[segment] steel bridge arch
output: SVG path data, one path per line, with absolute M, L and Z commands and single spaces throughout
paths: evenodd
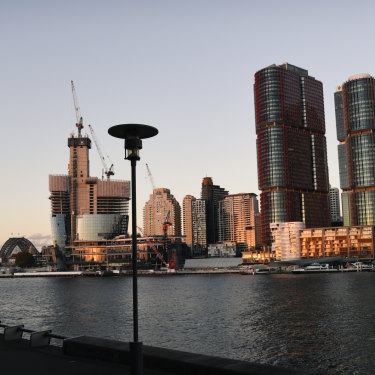
M 8 260 L 8 259 L 12 254 L 15 248 L 18 246 L 22 252 L 29 252 L 30 248 L 32 253 L 38 252 L 33 244 L 31 244 L 33 243 L 24 237 L 16 237 L 14 238 L 10 238 L 5 242 L 0 251 L 0 258 L 2 258 L 3 262 Z

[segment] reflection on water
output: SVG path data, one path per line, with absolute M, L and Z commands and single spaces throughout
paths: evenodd
M 206 275 L 146 277 L 139 278 L 139 311 L 140 337 L 144 344 L 292 367 L 318 369 L 333 374 L 367 374 L 373 372 L 373 356 L 375 352 L 375 301 L 373 294 L 375 279 L 375 273 L 346 274 L 241 276 L 237 275 Z M 42 278 L 38 279 L 0 279 L 1 302 L 0 309 L 0 321 L 10 324 L 22 322 L 27 328 L 40 329 L 52 328 L 53 332 L 69 336 L 88 335 L 132 341 L 132 289 L 131 278 Z

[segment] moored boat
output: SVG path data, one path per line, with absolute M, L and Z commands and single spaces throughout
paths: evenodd
M 292 269 L 292 273 L 297 274 L 316 273 L 327 273 L 338 272 L 338 269 L 334 268 L 330 268 L 328 264 L 312 263 L 312 264 L 303 268 L 297 268 L 293 270 Z

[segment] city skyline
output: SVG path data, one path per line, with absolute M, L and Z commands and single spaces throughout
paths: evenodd
M 149 164 L 157 187 L 170 189 L 180 204 L 186 194 L 199 197 L 201 178 L 211 176 L 217 185 L 224 186 L 232 194 L 253 192 L 259 195 L 255 145 L 256 141 L 252 89 L 255 71 L 275 63 L 287 62 L 305 68 L 323 83 L 330 185 L 339 188 L 339 182 L 334 99 L 335 88 L 351 76 L 361 73 L 374 74 L 374 56 L 368 47 L 366 38 L 357 37 L 371 32 L 371 15 L 375 7 L 369 0 L 354 6 L 347 2 L 325 4 L 321 1 L 309 7 L 290 1 L 282 3 L 260 4 L 239 1 L 234 5 L 225 1 L 191 2 L 187 4 L 176 4 L 171 1 L 133 3 L 129 2 L 82 2 L 47 5 L 40 0 L 31 4 L 21 1 L 16 3 L 4 2 L 1 7 L 4 80 L 0 93 L 3 107 L 0 119 L 3 131 L 0 153 L 3 176 L 0 198 L 1 215 L 0 246 L 11 236 L 24 235 L 38 246 L 42 238 L 50 239 L 48 174 L 52 172 L 65 174 L 68 161 L 65 140 L 75 128 L 75 116 L 70 81 L 74 80 L 85 128 L 83 133 L 89 133 L 87 125 L 91 124 L 115 166 L 115 179 L 130 180 L 130 168 L 124 160 L 123 148 L 107 135 L 107 129 L 116 123 L 139 122 L 156 126 L 161 133 L 151 142 L 145 141 L 138 173 L 138 224 L 142 226 L 142 208 L 152 190 L 144 163 Z M 91 156 L 92 176 L 101 176 L 101 163 L 94 147 Z M 283 33 L 261 27 L 266 17 L 271 25 L 283 17 Z M 361 24 L 350 16 L 359 5 L 362 9 Z M 346 54 L 348 42 L 356 46 L 355 54 Z M 315 19 L 319 19 L 319 28 L 314 27 Z M 71 28 L 74 19 L 79 26 Z

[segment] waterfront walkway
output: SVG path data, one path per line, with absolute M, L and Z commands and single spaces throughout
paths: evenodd
M 24 339 L 5 341 L 4 336 L 0 335 L 0 368 L 2 374 L 75 375 L 81 375 L 130 374 L 128 363 L 129 359 L 129 344 L 124 342 L 85 336 L 64 340 L 63 348 L 49 345 L 41 347 L 30 347 L 30 341 Z M 166 349 L 144 346 L 144 375 L 165 375 L 169 374 L 184 375 L 290 375 L 318 374 L 319 373 L 269 366 L 248 362 L 209 356 Z
M 53 375 L 94 375 L 131 374 L 127 365 L 114 362 L 103 361 L 95 359 L 86 358 L 63 354 L 62 349 L 58 347 L 49 346 L 38 348 L 30 348 L 28 340 L 15 341 L 7 342 L 0 340 L 0 364 L 1 374 L 7 375 L 22 374 Z M 144 375 L 162 375 L 166 373 L 149 369 L 145 369 Z

